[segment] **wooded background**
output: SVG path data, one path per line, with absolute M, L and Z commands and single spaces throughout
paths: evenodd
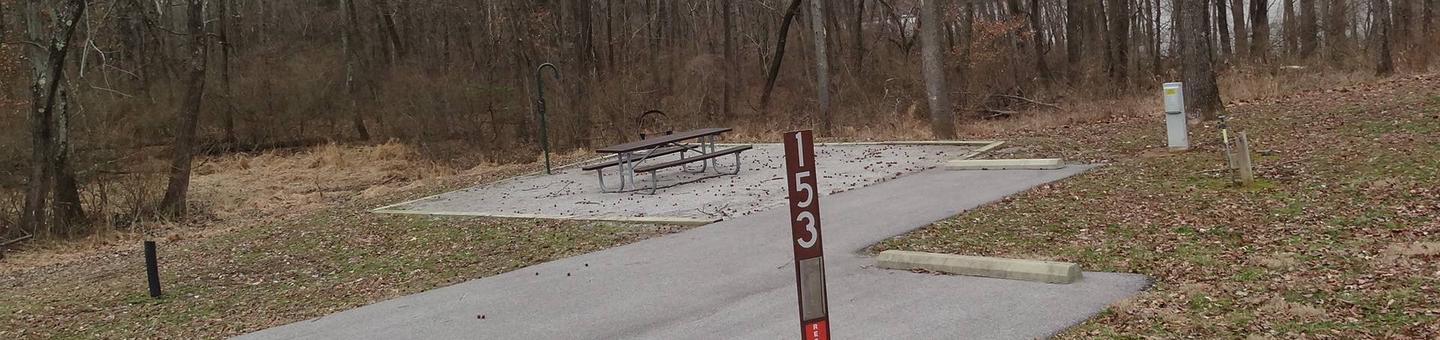
M 551 140 L 557 149 L 584 148 L 635 138 L 643 128 L 725 125 L 767 131 L 817 127 L 823 135 L 853 139 L 859 130 L 925 126 L 935 138 L 955 138 L 955 125 L 1058 104 L 1155 92 L 1160 82 L 1186 80 L 1197 115 L 1212 119 L 1221 109 L 1214 76 L 1272 75 L 1283 72 L 1427 72 L 1439 41 L 1435 0 L 849 0 L 824 1 L 778 0 L 407 1 L 403 0 L 0 0 L 0 159 L 0 240 L 20 233 L 75 237 L 99 219 L 85 214 L 111 202 L 116 181 L 165 190 L 163 199 L 142 198 L 104 221 L 132 221 L 142 214 L 183 215 L 192 155 L 232 153 L 330 142 L 363 143 L 399 140 L 442 154 L 464 153 L 499 162 L 534 162 L 538 149 L 535 112 L 537 65 L 549 62 L 559 67 L 560 80 L 545 76 Z M 652 108 L 668 112 L 667 122 L 636 122 L 637 115 Z

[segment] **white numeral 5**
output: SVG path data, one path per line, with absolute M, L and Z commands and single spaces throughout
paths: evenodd
M 798 203 L 798 207 L 803 208 L 807 208 L 813 203 L 815 194 L 814 188 L 809 184 L 804 182 L 802 178 L 811 177 L 811 172 L 807 171 L 795 173 L 795 187 L 797 192 L 804 192 L 803 201 Z

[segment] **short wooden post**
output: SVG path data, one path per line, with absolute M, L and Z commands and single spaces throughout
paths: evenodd
M 1236 154 L 1234 158 L 1240 180 L 1242 186 L 1249 186 L 1253 184 L 1255 179 L 1254 171 L 1248 139 L 1245 132 L 1238 132 L 1237 137 Z

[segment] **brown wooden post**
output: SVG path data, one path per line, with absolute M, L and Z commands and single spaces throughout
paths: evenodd
M 1235 162 L 1238 169 L 1240 181 L 1242 186 L 1247 187 L 1251 186 L 1255 180 L 1254 169 L 1250 151 L 1250 147 L 1247 136 L 1245 132 L 1239 132 L 1237 135 L 1237 145 L 1236 149 Z

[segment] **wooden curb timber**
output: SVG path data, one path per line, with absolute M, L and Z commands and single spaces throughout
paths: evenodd
M 975 160 L 965 159 L 948 161 L 944 167 L 948 170 L 1051 170 L 1064 168 L 1063 160 L 1056 158 L 1050 159 L 987 159 Z
M 949 274 L 1065 284 L 1072 283 L 1080 279 L 1082 275 L 1080 267 L 1073 263 L 956 255 L 890 250 L 881 253 L 877 258 L 877 265 L 882 268 L 898 270 L 925 270 Z

